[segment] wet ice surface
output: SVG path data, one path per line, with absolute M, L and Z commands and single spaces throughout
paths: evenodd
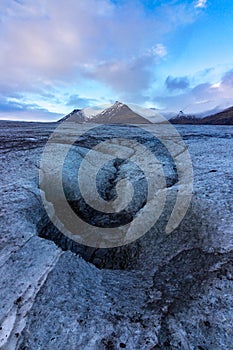
M 31 349 L 76 349 L 193 349 L 231 349 L 233 336 L 233 291 L 232 284 L 233 276 L 232 259 L 233 231 L 232 215 L 233 211 L 233 126 L 180 126 L 178 129 L 189 148 L 194 167 L 194 195 L 190 209 L 180 226 L 170 235 L 164 235 L 164 222 L 167 218 L 169 208 L 165 212 L 155 228 L 137 241 L 122 250 L 118 248 L 105 255 L 101 252 L 87 250 L 85 259 L 93 262 L 104 261 L 106 269 L 99 269 L 76 254 L 78 249 L 72 248 L 72 243 L 61 236 L 58 246 L 51 241 L 37 236 L 39 232 L 52 230 L 45 218 L 38 187 L 38 173 L 41 156 L 45 142 L 56 125 L 51 124 L 13 123 L 1 122 L 1 195 L 3 202 L 1 213 L 0 264 L 1 273 L 0 290 L 0 349 Z

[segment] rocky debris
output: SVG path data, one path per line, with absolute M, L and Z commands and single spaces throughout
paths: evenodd
M 194 169 L 194 195 L 191 207 L 181 225 L 170 235 L 164 234 L 164 225 L 170 213 L 168 205 L 157 225 L 144 236 L 124 249 L 108 250 L 106 254 L 82 250 L 71 249 L 72 242 L 54 232 L 55 243 L 51 241 L 52 226 L 46 217 L 38 187 L 38 168 L 44 144 L 54 125 L 18 123 L 14 125 L 1 122 L 1 152 L 2 156 L 1 191 L 3 202 L 1 214 L 0 265 L 0 347 L 4 350 L 97 349 L 191 349 L 220 350 L 231 349 L 233 336 L 233 270 L 232 266 L 233 236 L 232 214 L 233 166 L 232 162 L 233 144 L 233 129 L 221 127 L 197 127 L 187 126 L 179 128 L 191 153 Z M 95 137 L 81 141 L 90 148 Z M 167 169 L 173 179 L 172 168 Z M 98 259 L 102 269 L 97 269 Z

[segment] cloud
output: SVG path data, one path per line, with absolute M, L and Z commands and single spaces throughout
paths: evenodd
M 100 81 L 113 88 L 113 90 L 122 96 L 133 93 L 141 92 L 149 87 L 150 83 L 153 78 L 153 76 L 149 68 L 154 61 L 154 57 L 146 55 L 139 58 L 130 60 L 129 62 L 123 60 L 121 61 L 113 60 L 115 61 L 106 61 L 92 67 L 87 73 L 87 77 Z
M 206 6 L 207 0 L 198 0 L 195 5 L 195 8 L 205 8 Z
M 72 106 L 76 108 L 84 108 L 93 105 L 98 104 L 98 101 L 95 99 L 82 98 L 78 95 L 72 94 L 74 95 L 70 95 L 67 103 L 65 104 L 68 106 Z
M 167 52 L 166 47 L 160 43 L 144 51 L 140 56 L 125 59 L 117 60 L 116 59 L 103 61 L 97 64 L 90 65 L 86 65 L 86 70 L 85 74 L 87 78 L 101 82 L 112 88 L 115 93 L 117 93 L 119 98 L 130 100 L 137 98 L 138 102 L 142 98 L 143 92 L 148 89 L 155 78 L 152 71 L 152 67 L 158 63 L 160 59 L 166 56 Z
M 190 113 L 203 114 L 203 111 L 216 110 L 214 109 L 220 110 L 229 107 L 233 105 L 233 69 L 224 73 L 221 79 L 213 84 L 209 82 L 198 84 L 192 87 L 189 85 L 187 89 L 181 80 L 185 78 L 173 78 L 168 80 L 169 76 L 166 81 L 166 85 L 170 86 L 171 95 L 158 95 L 153 98 L 153 102 L 161 107 L 166 112 L 175 112 L 182 110 L 185 112 Z M 184 89 L 180 89 L 180 86 L 185 88 Z
M 135 54 L 135 49 L 142 52 L 148 41 L 151 47 L 152 39 L 145 39 L 148 30 L 152 30 L 152 21 L 144 19 L 138 10 L 129 5 L 124 10 L 120 9 L 107 0 L 86 0 L 85 2 L 72 0 L 67 1 L 63 0 L 59 1 L 59 7 L 56 0 L 41 1 L 40 4 L 27 0 L 21 3 L 9 2 L 2 0 L 6 7 L 4 19 L 1 23 L 4 39 L 1 43 L 1 66 L 5 66 L 5 70 L 1 71 L 1 81 L 9 79 L 12 84 L 16 81 L 30 86 L 43 84 L 45 80 L 58 80 L 62 81 L 73 80 L 77 78 L 77 74 L 82 73 L 86 64 L 97 64 L 104 59 L 118 58 L 122 60 Z M 137 36 L 137 43 L 134 41 Z
M 58 120 L 61 116 L 61 114 L 57 113 L 52 113 L 47 110 L 48 109 L 42 108 L 36 104 L 30 104 L 22 102 L 15 100 L 7 99 L 3 97 L 0 97 L 0 119 L 3 120 L 11 119 L 14 120 L 28 120 L 39 121 L 54 120 Z
M 154 82 L 161 78 L 157 66 L 169 59 L 170 51 L 165 45 L 165 40 L 174 36 L 177 29 L 184 30 L 185 25 L 193 23 L 201 12 L 193 8 L 201 9 L 207 6 L 207 0 L 183 1 L 169 0 L 165 2 L 153 1 L 153 11 L 147 6 L 152 1 L 132 0 L 87 0 L 83 1 L 69 0 L 0 0 L 0 92 L 6 99 L 0 102 L 0 109 L 6 113 L 18 113 L 28 115 L 35 113 L 36 118 L 43 114 L 49 116 L 48 110 L 56 111 L 60 109 L 65 113 L 69 107 L 80 108 L 99 103 L 95 98 L 99 94 L 99 100 L 116 99 L 139 103 L 151 100 L 173 110 L 182 108 L 189 104 L 195 110 L 206 108 L 215 104 L 228 103 L 232 94 L 232 71 L 227 71 L 220 81 L 211 84 L 208 69 L 195 81 L 204 81 L 207 83 L 191 86 L 193 80 L 187 76 L 167 76 L 165 83 L 166 89 L 163 93 L 170 96 L 156 94 L 155 98 L 150 97 Z
M 151 55 L 154 55 L 160 57 L 165 57 L 167 54 L 167 50 L 165 46 L 163 44 L 159 43 L 156 46 L 151 49 L 150 49 L 148 53 Z
M 223 85 L 231 87 L 233 87 L 233 69 L 228 71 L 227 71 L 222 78 L 222 83 L 221 81 L 222 85 Z
M 34 109 L 34 110 L 29 111 L 25 111 L 17 112 L 19 111 L 13 112 L 6 112 L 0 111 L 0 120 L 5 120 L 24 121 L 45 122 L 49 122 L 47 121 L 53 122 L 57 121 L 63 117 L 65 115 L 58 113 L 53 113 L 49 111 L 38 109 L 39 110 Z
M 184 90 L 188 88 L 189 86 L 189 81 L 188 77 L 174 77 L 168 76 L 165 82 L 167 89 L 172 91 L 175 90 Z
M 19 112 L 28 110 L 30 111 L 36 109 L 40 109 L 40 107 L 38 105 L 34 104 L 29 104 L 22 102 L 18 101 L 16 98 L 8 99 L 3 96 L 1 97 L 0 98 L 0 111 L 5 112 Z
M 126 82 L 126 89 L 136 86 L 141 91 L 148 86 L 151 80 L 148 70 L 156 63 L 151 59 L 146 59 L 145 54 L 153 56 L 157 59 L 166 56 L 166 49 L 161 42 L 164 34 L 194 20 L 193 14 L 187 4 L 169 5 L 158 5 L 154 11 L 147 13 L 140 1 L 135 2 L 131 1 L 123 1 L 120 6 L 110 0 L 87 0 L 83 1 L 69 0 L 42 0 L 38 2 L 31 0 L 12 1 L 8 0 L 1 0 L 0 7 L 0 43 L 1 47 L 0 70 L 0 90 L 31 92 L 48 91 L 54 87 L 77 83 L 83 77 L 91 76 L 101 83 L 107 84 L 112 89 L 119 88 L 124 89 L 123 82 Z M 114 72 L 117 71 L 119 83 L 116 82 L 117 78 Z M 127 82 L 133 79 L 132 84 Z M 138 83 L 142 82 L 141 89 Z

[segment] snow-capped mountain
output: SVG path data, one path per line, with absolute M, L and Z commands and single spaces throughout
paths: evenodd
M 199 121 L 196 116 L 188 114 L 186 114 L 181 111 L 180 111 L 177 116 L 173 117 L 169 120 L 172 124 L 195 124 Z
M 73 119 L 75 116 L 75 121 L 78 123 L 83 123 L 85 120 L 85 116 L 82 110 L 80 109 L 74 109 L 73 111 L 64 117 L 59 120 L 58 122 L 62 122 Z
M 159 119 L 157 112 L 134 105 L 127 105 L 121 102 L 117 101 L 112 105 L 95 107 L 93 108 L 87 108 L 80 110 L 76 109 L 72 112 L 60 120 L 59 122 L 65 121 L 70 121 L 80 123 L 90 122 L 94 123 L 109 124 L 124 124 L 122 123 L 131 124 L 148 124 L 153 123 L 156 119 Z
M 117 101 L 114 104 L 100 113 L 93 117 L 91 121 L 95 123 L 112 124 L 120 124 L 124 123 L 135 124 L 146 124 L 151 123 L 150 121 L 134 111 L 127 106 L 127 105 Z

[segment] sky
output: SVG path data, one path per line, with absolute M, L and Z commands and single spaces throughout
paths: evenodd
M 190 1 L 160 0 L 0 0 L 0 119 L 6 119 L 31 121 L 54 121 L 75 109 L 120 101 L 158 109 L 161 114 L 177 114 L 181 109 L 186 113 L 200 115 L 220 110 L 233 105 L 233 0 L 196 0 Z

